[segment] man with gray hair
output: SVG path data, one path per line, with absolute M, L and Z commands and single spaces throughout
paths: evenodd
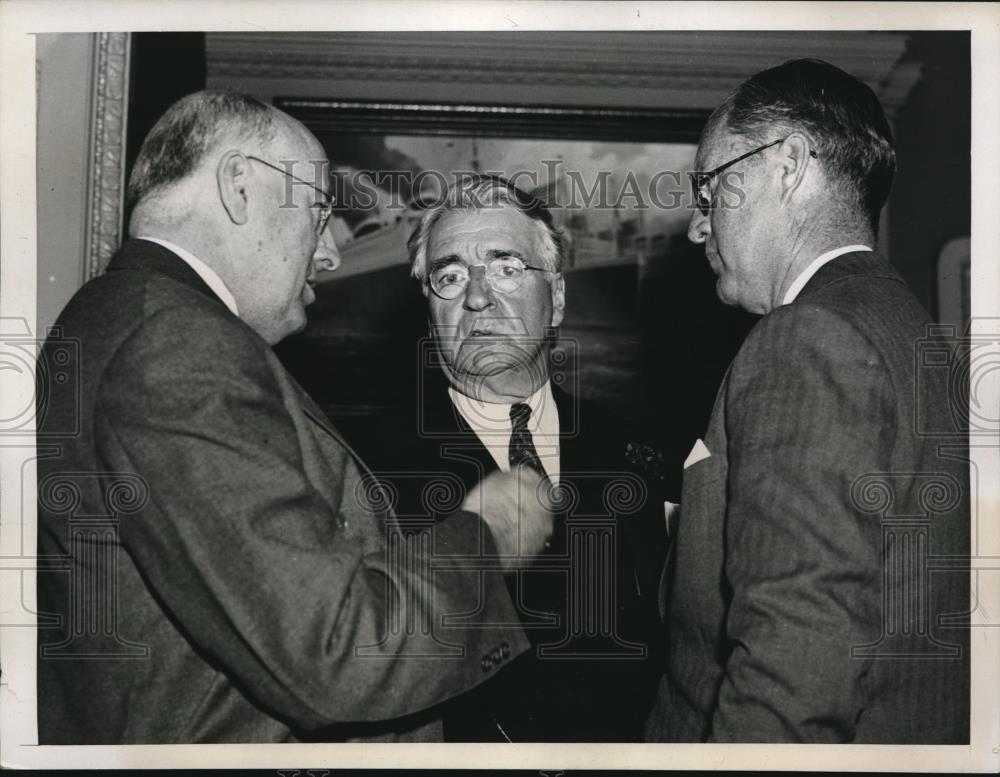
M 326 225 L 331 211 L 324 149 L 301 123 L 252 97 L 207 90 L 181 99 L 158 121 L 143 144 L 130 181 L 131 235 L 102 276 L 84 285 L 56 322 L 62 337 L 77 340 L 81 357 L 79 385 L 55 385 L 42 400 L 40 433 L 52 447 L 39 464 L 39 556 L 60 562 L 38 576 L 40 641 L 38 725 L 40 744 L 247 742 L 362 739 L 438 740 L 442 730 L 436 705 L 480 683 L 527 648 L 500 571 L 541 548 L 551 531 L 552 516 L 535 498 L 540 477 L 526 468 L 490 476 L 472 487 L 433 530 L 403 533 L 361 460 L 279 362 L 270 347 L 304 326 L 317 269 L 334 269 L 341 262 Z
M 565 281 L 561 273 L 565 241 L 540 201 L 504 180 L 494 176 L 467 177 L 447 192 L 445 202 L 425 213 L 409 242 L 413 277 L 421 282 L 439 347 L 444 352 L 443 369 L 459 395 L 487 403 L 527 399 L 548 388 L 547 359 L 552 340 L 548 335 L 562 322 L 565 305 Z
M 508 576 L 512 596 L 534 649 L 494 680 L 451 704 L 445 719 L 445 741 L 639 741 L 659 670 L 656 588 L 665 550 L 663 509 L 656 485 L 633 471 L 626 454 L 627 434 L 621 423 L 597 406 L 566 391 L 566 343 L 557 344 L 557 331 L 565 311 L 564 241 L 544 203 L 497 175 L 463 175 L 423 216 L 409 243 L 412 271 L 427 302 L 432 337 L 422 354 L 417 416 L 385 419 L 382 434 L 359 433 L 357 445 L 396 498 L 400 515 L 436 515 L 423 485 L 435 479 L 466 488 L 485 476 L 523 464 L 541 473 L 559 496 L 554 534 L 546 550 Z M 376 443 L 391 436 L 392 446 Z
M 923 370 L 918 354 L 932 321 L 888 262 L 875 252 L 877 226 L 896 166 L 891 131 L 872 89 L 830 63 L 799 59 L 757 74 L 739 86 L 708 119 L 698 150 L 692 181 L 696 206 L 687 235 L 704 246 L 721 301 L 764 316 L 747 338 L 723 380 L 704 440 L 698 440 L 685 465 L 682 500 L 662 597 L 668 605 L 668 664 L 646 738 L 659 741 L 867 743 L 960 743 L 969 741 L 968 577 L 969 483 L 965 430 L 952 421 L 952 409 L 961 414 L 961 396 L 951 396 L 942 370 Z M 917 419 L 951 435 L 930 435 Z

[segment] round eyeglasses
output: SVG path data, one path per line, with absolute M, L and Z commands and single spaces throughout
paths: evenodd
M 486 281 L 493 290 L 505 294 L 511 294 L 519 289 L 527 271 L 550 272 L 545 268 L 530 266 L 518 258 L 512 257 L 493 258 L 484 264 L 470 266 L 460 261 L 451 261 L 436 267 L 432 267 L 428 281 L 431 289 L 438 297 L 447 300 L 455 299 L 464 293 L 470 280 L 470 271 L 475 267 L 483 267 Z

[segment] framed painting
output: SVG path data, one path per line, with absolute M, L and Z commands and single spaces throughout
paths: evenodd
M 560 332 L 561 377 L 565 387 L 637 422 L 654 425 L 666 440 L 688 440 L 677 424 L 701 428 L 726 364 L 745 333 L 750 317 L 719 305 L 702 249 L 685 238 L 693 207 L 687 173 L 692 170 L 704 112 L 403 103 L 277 98 L 274 105 L 301 120 L 318 137 L 329 157 L 332 189 L 338 202 L 332 227 L 342 256 L 341 268 L 319 279 L 307 331 L 279 346 L 284 362 L 329 414 L 348 427 L 351 416 L 379 413 L 412 402 L 419 382 L 421 343 L 428 335 L 425 299 L 410 272 L 406 243 L 421 216 L 461 176 L 477 173 L 500 174 L 546 203 L 567 241 L 565 268 L 568 310 Z

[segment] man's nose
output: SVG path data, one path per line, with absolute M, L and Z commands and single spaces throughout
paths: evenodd
M 481 266 L 469 267 L 469 279 L 465 291 L 464 305 L 466 309 L 478 311 L 491 307 L 494 303 L 493 292 L 487 280 L 485 267 Z
M 711 232 L 711 226 L 709 217 L 697 209 L 695 209 L 688 227 L 687 235 L 690 241 L 696 244 L 704 243 L 707 239 Z
M 341 263 L 341 258 L 334 239 L 332 235 L 332 231 L 328 225 L 320 235 L 312 260 L 312 270 L 313 274 L 320 271 L 327 271 L 331 272 L 337 269 Z

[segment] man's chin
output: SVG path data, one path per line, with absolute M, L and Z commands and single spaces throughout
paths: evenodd
M 734 307 L 738 307 L 738 296 L 735 290 L 728 285 L 724 276 L 720 276 L 717 280 L 716 289 L 717 296 L 722 303 L 727 306 Z
M 279 323 L 274 324 L 272 337 L 265 337 L 272 346 L 279 342 L 292 335 L 300 333 L 306 328 L 307 320 L 304 307 L 300 307 L 289 312 L 285 319 Z
M 465 338 L 456 355 L 455 366 L 458 371 L 470 374 L 485 376 L 494 375 L 514 369 L 522 370 L 528 368 L 536 361 L 540 344 L 538 340 L 517 339 L 506 336 L 483 336 Z

